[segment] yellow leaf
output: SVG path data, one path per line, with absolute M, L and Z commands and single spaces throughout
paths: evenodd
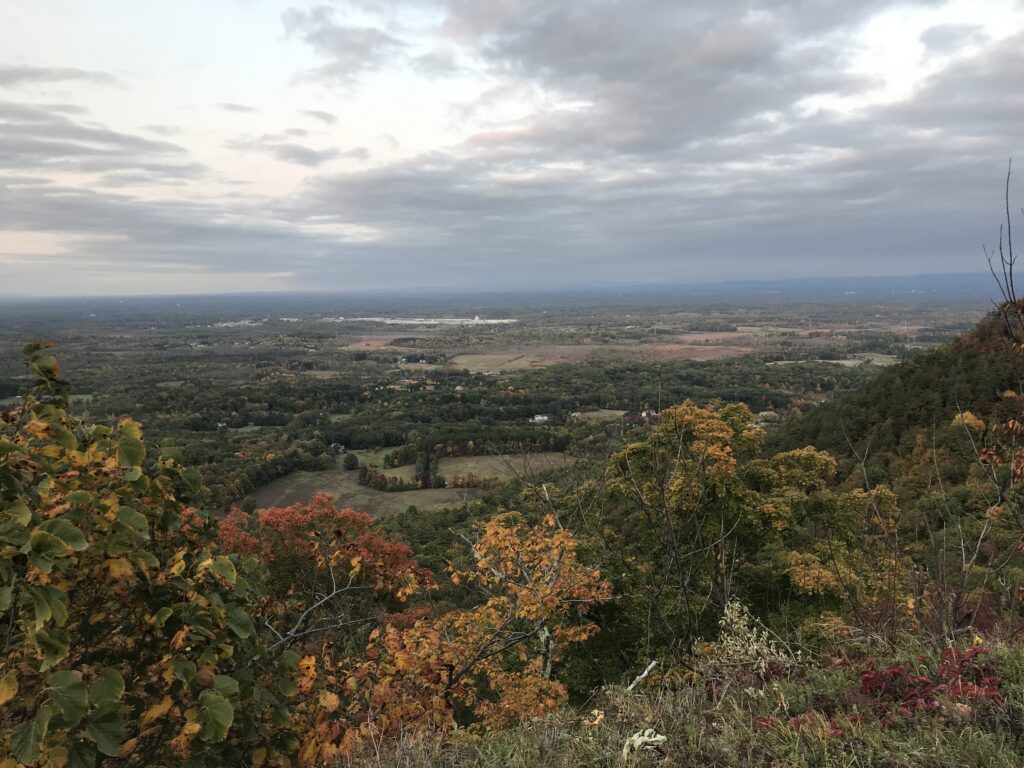
M 124 558 L 115 558 L 110 560 L 106 563 L 111 579 L 119 581 L 123 581 L 134 580 L 135 576 L 134 568 L 130 562 Z
M 319 745 L 314 739 L 310 738 L 304 744 L 299 753 L 299 764 L 302 766 L 310 766 L 315 763 L 319 750 Z
M 62 746 L 58 746 L 47 750 L 45 767 L 48 768 L 65 768 L 68 763 L 69 757 L 67 748 Z
M 136 748 L 138 742 L 138 738 L 131 738 L 124 743 L 119 750 L 117 756 L 120 758 L 125 758 L 132 754 Z
M 173 699 L 169 696 L 165 696 L 162 700 L 148 709 L 144 714 L 141 721 L 143 726 L 149 725 L 153 721 L 166 715 L 173 705 Z
M 266 761 L 267 755 L 267 749 L 264 747 L 259 747 L 252 752 L 251 761 L 252 768 L 262 768 Z
M 325 711 L 333 713 L 338 709 L 340 702 L 338 695 L 329 691 L 322 691 L 319 698 L 320 705 Z
M 0 678 L 0 706 L 4 705 L 14 697 L 18 690 L 18 684 L 16 672 L 12 669 L 2 678 Z

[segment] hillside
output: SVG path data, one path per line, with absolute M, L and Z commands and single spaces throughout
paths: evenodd
M 872 467 L 887 467 L 895 454 L 909 449 L 921 430 L 931 430 L 946 425 L 961 411 L 969 411 L 985 420 L 1004 411 L 1004 393 L 1020 389 L 1021 358 L 1013 351 L 1000 315 L 994 312 L 983 318 L 975 328 L 939 348 L 917 354 L 909 361 L 884 369 L 858 389 L 841 393 L 821 405 L 800 413 L 793 413 L 770 439 L 771 449 L 782 450 L 809 444 L 840 457 L 864 456 Z

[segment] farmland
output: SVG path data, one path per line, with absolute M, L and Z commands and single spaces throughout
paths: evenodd
M 455 487 L 392 491 L 383 491 L 361 485 L 358 480 L 358 471 L 337 468 L 318 472 L 296 471 L 271 483 L 249 496 L 261 507 L 286 505 L 305 502 L 318 492 L 329 493 L 342 505 L 357 508 L 375 517 L 405 511 L 411 505 L 424 511 L 463 505 L 479 497 L 480 489 Z M 439 462 L 439 474 L 450 481 L 472 476 L 481 481 L 505 481 L 563 467 L 572 462 L 573 458 L 563 453 L 540 452 L 527 454 L 502 456 L 477 456 L 442 458 Z M 414 476 L 414 465 L 404 465 L 383 470 L 385 474 L 410 482 Z M 357 453 L 361 464 L 380 466 L 386 451 L 362 451 Z

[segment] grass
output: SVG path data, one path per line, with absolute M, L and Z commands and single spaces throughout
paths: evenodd
M 856 668 L 833 669 L 829 663 L 803 665 L 784 679 L 752 684 L 738 676 L 713 696 L 709 683 L 691 675 L 676 683 L 651 679 L 631 694 L 618 685 L 597 692 L 582 705 L 497 732 L 458 731 L 444 740 L 434 733 L 408 738 L 349 764 L 356 767 L 417 768 L 533 768 L 680 766 L 708 768 L 747 766 L 758 768 L 1009 768 L 1024 765 L 1024 689 L 1015 670 L 1022 666 L 1024 651 L 1017 645 L 997 649 L 993 661 L 1002 674 L 1002 694 L 1000 700 L 974 700 L 969 706 L 942 699 L 937 709 L 907 716 L 888 726 L 869 716 L 858 723 L 844 721 L 838 730 L 821 714 L 794 725 L 795 719 L 811 702 L 840 701 L 845 692 L 859 685 Z M 660 753 L 648 752 L 624 761 L 621 750 L 631 734 L 650 728 L 666 738 Z
M 535 366 L 537 359 L 519 352 L 499 354 L 462 354 L 451 359 L 450 364 L 456 368 L 464 368 L 473 373 L 526 370 Z
M 602 409 L 583 412 L 578 418 L 582 421 L 614 421 L 620 419 L 626 414 L 626 410 Z
M 558 452 L 541 452 L 524 455 L 494 456 L 479 456 L 444 458 L 439 463 L 439 473 L 447 478 L 467 475 L 471 473 L 479 478 L 491 478 L 503 480 L 513 479 L 518 476 L 562 467 L 574 460 L 571 456 Z
M 316 493 L 329 493 L 343 506 L 350 507 L 376 517 L 403 512 L 412 504 L 422 510 L 432 510 L 461 505 L 480 496 L 479 489 L 426 489 L 398 492 L 381 491 L 359 484 L 357 470 L 334 469 L 318 472 L 297 471 L 272 482 L 250 495 L 259 507 L 276 507 L 308 502 Z
M 335 469 L 318 472 L 297 471 L 272 482 L 250 495 L 259 507 L 276 507 L 308 502 L 316 493 L 330 493 L 341 504 L 375 516 L 382 516 L 405 511 L 411 504 L 424 511 L 460 505 L 481 496 L 481 489 L 447 488 L 384 492 L 359 484 L 357 470 Z M 508 480 L 520 475 L 562 467 L 575 459 L 562 453 L 548 452 L 511 456 L 454 457 L 442 459 L 439 464 L 440 474 L 448 479 L 472 473 L 480 479 Z M 381 449 L 373 451 L 355 451 L 361 462 L 382 467 L 383 457 L 390 449 Z M 397 468 L 380 469 L 386 476 L 396 476 L 408 481 L 413 480 L 415 465 L 405 465 Z
M 525 455 L 495 455 L 442 458 L 438 464 L 438 474 L 447 479 L 471 474 L 480 479 L 510 480 L 516 477 L 547 470 L 560 468 L 573 461 L 573 457 L 560 452 L 539 452 Z M 415 474 L 415 465 L 405 465 L 393 468 L 382 468 L 383 455 L 387 453 L 386 449 L 379 451 L 357 451 L 362 463 L 376 464 L 385 475 L 398 477 L 410 482 Z
M 392 448 L 382 448 L 380 449 L 374 449 L 356 450 L 351 452 L 356 454 L 359 460 L 360 464 L 371 466 L 383 467 L 384 456 L 391 452 Z M 339 458 L 339 466 L 343 458 Z

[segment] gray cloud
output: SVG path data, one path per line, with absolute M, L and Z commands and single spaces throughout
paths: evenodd
M 0 64 L 0 87 L 13 88 L 51 83 L 66 82 L 86 82 L 100 85 L 113 86 L 119 85 L 119 81 L 110 74 L 65 67 L 43 67 L 20 65 Z
M 956 24 L 945 24 L 931 27 L 924 31 L 920 37 L 921 41 L 931 53 L 944 54 L 955 53 L 964 46 L 970 44 L 982 44 L 986 42 L 988 37 L 982 28 L 976 25 Z
M 83 173 L 99 173 L 132 170 L 149 172 L 152 182 L 170 178 L 198 177 L 206 172 L 204 166 L 190 161 L 182 147 L 172 143 L 114 131 L 102 125 L 70 117 L 77 112 L 64 106 L 32 105 L 10 102 L 0 102 L 0 170 L 23 169 L 32 171 L 59 170 Z
M 257 108 L 242 104 L 230 102 L 222 102 L 217 105 L 221 110 L 243 114 L 251 114 L 259 111 Z
M 283 162 L 311 167 L 315 167 L 339 156 L 338 150 L 331 148 L 317 150 L 288 140 L 295 133 L 291 130 L 279 134 L 267 134 L 257 137 L 244 137 L 227 142 L 227 147 L 241 152 L 255 151 L 270 155 Z M 299 135 L 306 135 L 303 130 Z
M 376 27 L 344 25 L 335 22 L 333 9 L 325 4 L 308 9 L 290 8 L 283 13 L 282 20 L 287 35 L 298 37 L 313 48 L 321 56 L 326 59 L 326 63 L 305 73 L 305 77 L 331 82 L 346 84 L 353 82 L 360 74 L 377 68 L 403 49 L 404 43 Z
M 748 276 L 981 270 L 979 243 L 994 235 L 1005 159 L 1021 149 L 1018 117 L 1024 113 L 1024 96 L 1016 84 L 1024 67 L 1024 35 L 1008 40 L 933 76 L 910 99 L 847 116 L 825 111 L 807 113 L 802 100 L 820 93 L 856 95 L 877 85 L 848 75 L 842 49 L 832 45 L 862 19 L 846 4 L 779 3 L 750 17 L 730 4 L 609 3 L 598 8 L 553 2 L 488 4 L 456 3 L 445 27 L 449 35 L 477 52 L 510 92 L 538 83 L 576 101 L 576 106 L 545 109 L 523 120 L 482 131 L 460 146 L 385 166 L 312 180 L 289 214 L 375 228 L 387 235 L 378 252 L 434 262 L 449 281 L 472 283 L 501 275 L 506 284 L 528 285 L 540 274 L 550 281 L 601 280 L 721 278 L 739 271 Z M 977 31 L 960 28 L 925 33 L 928 45 L 958 51 Z
M 178 135 L 182 132 L 181 128 L 177 126 L 158 124 L 148 124 L 141 126 L 141 129 L 162 136 L 173 136 Z
M 372 154 L 367 147 L 358 146 L 346 151 L 342 152 L 340 156 L 363 161 L 369 160 Z
M 857 27 L 891 2 L 827 0 L 613 0 L 584 4 L 567 0 L 447 0 L 439 30 L 427 48 L 404 43 L 407 33 L 384 17 L 379 28 L 344 25 L 324 6 L 285 12 L 286 34 L 312 47 L 324 63 L 302 76 L 355 89 L 366 72 L 389 66 L 444 79 L 466 62 L 487 74 L 487 92 L 452 111 L 453 123 L 474 126 L 471 137 L 445 148 L 386 162 L 398 141 L 385 133 L 368 150 L 307 147 L 302 127 L 238 137 L 227 146 L 312 169 L 298 192 L 255 199 L 246 193 L 157 203 L 131 192 L 155 179 L 172 186 L 209 174 L 178 143 L 111 131 L 72 106 L 0 103 L 0 228 L 51 231 L 86 238 L 66 259 L 111 265 L 129 260 L 140 269 L 296 271 L 296 287 L 445 285 L 522 287 L 728 278 L 982 270 L 980 243 L 992 240 L 998 226 L 1006 157 L 1021 153 L 1020 117 L 1024 112 L 1024 34 L 995 45 L 970 26 L 935 26 L 920 36 L 928 57 L 960 54 L 903 100 L 844 112 L 807 108 L 816 96 L 863 97 L 880 85 L 849 73 Z M 45 180 L 51 170 L 96 173 L 99 183 L 85 191 Z M 515 121 L 494 119 L 494 106 L 509 102 L 533 106 Z M 305 110 L 303 116 L 330 126 L 338 121 L 329 111 Z M 366 163 L 339 163 L 342 172 L 324 165 L 341 157 Z M 147 126 L 160 139 L 175 135 Z M 963 53 L 983 42 L 976 56 Z
M 299 113 L 301 114 L 329 125 L 334 125 L 337 121 L 337 117 L 333 114 L 329 112 L 320 110 L 304 110 Z

